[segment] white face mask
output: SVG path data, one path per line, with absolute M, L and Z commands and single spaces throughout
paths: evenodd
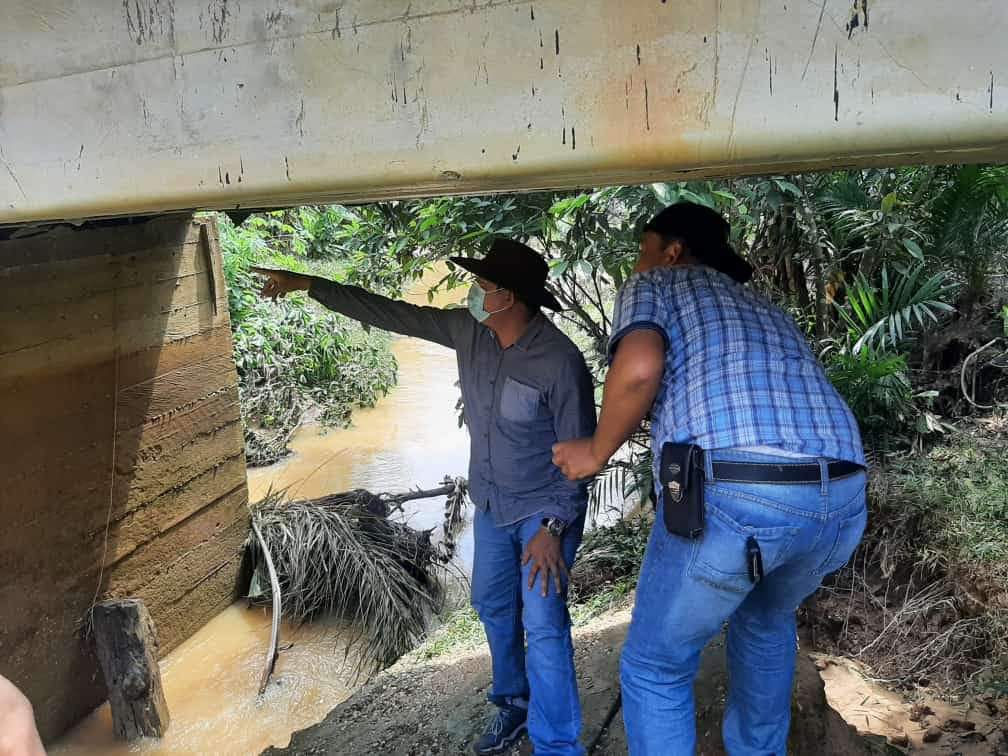
M 491 315 L 509 309 L 511 305 L 499 309 L 494 311 L 487 311 L 485 308 L 485 299 L 487 295 L 502 291 L 501 287 L 488 292 L 476 283 L 473 283 L 468 293 L 467 300 L 467 305 L 470 313 L 474 319 L 481 323 L 485 322 Z

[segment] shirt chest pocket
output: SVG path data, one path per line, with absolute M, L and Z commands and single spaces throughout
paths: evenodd
M 545 409 L 545 403 L 542 393 L 537 389 L 522 383 L 512 378 L 507 378 L 502 389 L 500 401 L 500 414 L 506 420 L 517 423 L 530 423 L 538 419 Z

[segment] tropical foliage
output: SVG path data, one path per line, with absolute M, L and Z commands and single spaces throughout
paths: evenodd
M 438 259 L 482 253 L 495 235 L 520 239 L 540 250 L 549 260 L 552 288 L 566 310 L 556 317 L 586 351 L 601 383 L 613 295 L 631 273 L 642 223 L 665 205 L 684 199 L 719 209 L 732 222 L 733 242 L 757 269 L 753 285 L 789 310 L 827 361 L 841 386 L 860 392 L 849 396 L 869 434 L 885 430 L 890 438 L 910 438 L 920 416 L 893 393 L 901 375 L 910 385 L 911 406 L 916 401 L 912 385 L 924 335 L 937 331 L 944 322 L 989 301 L 991 277 L 1008 262 L 1008 168 L 984 166 L 853 170 L 732 180 L 608 187 L 593 190 L 395 201 L 358 206 L 311 207 L 254 216 L 231 236 L 252 235 L 253 257 L 266 247 L 275 261 L 322 271 L 326 275 L 394 295 Z M 340 386 L 364 387 L 365 402 L 389 385 L 395 372 L 372 337 L 359 337 L 350 324 L 324 326 L 333 336 L 322 353 L 311 353 L 291 333 L 309 326 L 292 313 L 251 330 L 281 329 L 267 341 L 285 340 L 298 357 L 299 367 L 291 372 L 292 354 L 262 349 L 255 337 L 235 339 L 244 345 L 243 358 L 258 364 L 239 367 L 258 386 L 271 385 L 268 375 L 283 375 L 277 385 L 296 377 L 285 421 L 333 390 L 334 365 L 359 360 L 367 367 Z M 605 479 L 608 497 L 627 487 L 628 476 L 644 486 L 649 465 L 635 444 Z M 232 312 L 258 311 L 241 285 Z M 882 401 L 864 400 L 864 388 L 878 378 Z M 338 399 L 330 417 L 345 417 L 347 403 Z M 452 268 L 443 285 L 457 284 L 463 272 Z M 274 420 L 267 411 L 253 412 L 264 425 Z M 319 343 L 317 331 L 305 340 Z
M 324 422 L 340 425 L 348 423 L 353 407 L 372 404 L 396 382 L 396 363 L 388 348 L 388 338 L 376 332 L 367 333 L 357 324 L 314 305 L 302 295 L 274 303 L 261 300 L 257 293 L 259 284 L 249 267 L 264 264 L 308 271 L 310 266 L 303 257 L 281 250 L 287 236 L 274 234 L 285 227 L 269 216 L 251 218 L 239 229 L 222 216 L 220 225 L 236 366 L 238 371 L 242 411 L 246 432 L 246 455 L 250 465 L 272 462 L 283 452 L 290 435 L 306 411 L 315 410 Z
M 939 314 L 955 312 L 948 302 L 957 287 L 947 282 L 947 274 L 941 270 L 925 278 L 923 263 L 909 269 L 904 269 L 891 279 L 887 266 L 882 265 L 880 286 L 873 285 L 859 273 L 847 291 L 848 305 L 839 309 L 839 314 L 848 328 L 848 336 L 854 340 L 852 351 L 858 353 L 865 347 L 896 349 L 902 345 L 917 331 L 939 323 Z
M 524 240 L 548 258 L 552 288 L 565 309 L 556 319 L 584 349 L 599 385 L 605 376 L 605 351 L 614 294 L 631 273 L 643 223 L 665 205 L 684 198 L 720 210 L 731 222 L 733 244 L 755 267 L 754 287 L 791 313 L 859 420 L 876 469 L 895 469 L 903 489 L 873 493 L 869 550 L 890 583 L 899 573 L 892 562 L 907 559 L 929 566 L 928 578 L 944 592 L 935 600 L 931 584 L 921 586 L 924 602 L 905 601 L 884 610 L 909 621 L 886 620 L 872 643 L 916 676 L 939 669 L 942 653 L 966 670 L 980 645 L 1005 657 L 1005 645 L 989 641 L 1005 628 L 1003 611 L 981 629 L 982 643 L 967 642 L 961 621 L 937 631 L 926 655 L 918 654 L 906 635 L 885 635 L 888 630 L 930 623 L 936 600 L 951 613 L 959 610 L 954 572 L 981 568 L 1002 578 L 1005 561 L 1003 469 L 986 477 L 956 475 L 976 455 L 956 454 L 954 466 L 943 464 L 942 449 L 957 449 L 959 434 L 948 433 L 950 420 L 976 406 L 960 401 L 960 367 L 983 346 L 1001 356 L 1008 328 L 1003 275 L 1008 266 L 1008 168 L 996 166 L 925 166 L 542 192 L 486 197 L 452 197 L 347 206 L 309 207 L 252 215 L 238 229 L 223 220 L 223 238 L 245 419 L 249 429 L 276 428 L 279 440 L 260 457 L 269 459 L 306 410 L 314 408 L 331 422 L 343 422 L 356 402 L 371 402 L 395 380 L 395 366 L 383 337 L 319 310 L 301 296 L 276 305 L 259 302 L 248 266 L 261 262 L 315 272 L 394 296 L 436 262 L 454 255 L 479 255 L 496 235 Z M 652 489 L 649 445 L 645 426 L 594 483 L 595 513 L 610 514 L 616 521 L 587 535 L 573 590 L 595 609 L 624 596 L 633 584 L 651 523 L 639 511 Z M 360 564 L 317 562 L 310 585 L 322 585 L 335 570 L 348 570 L 370 595 L 369 658 L 385 663 L 415 641 L 423 622 L 401 602 L 414 588 L 397 583 L 391 604 L 379 605 L 383 582 L 361 567 L 366 550 L 339 556 Z M 1005 371 L 1003 356 L 972 368 L 973 384 Z M 304 595 L 320 606 L 346 599 L 309 588 Z M 479 634 L 472 612 L 457 614 L 465 637 Z M 458 284 L 463 274 L 449 265 L 443 286 Z M 419 603 L 431 610 L 437 597 L 423 587 Z M 878 602 L 875 583 L 863 591 L 864 602 Z M 998 452 L 990 449 L 982 457 L 992 468 Z M 854 570 L 850 585 L 870 579 Z M 942 434 L 947 443 L 928 448 Z M 910 583 L 895 590 L 910 595 Z
M 856 352 L 841 351 L 830 361 L 828 372 L 830 379 L 845 398 L 858 419 L 865 438 L 873 439 L 882 436 L 891 428 L 905 428 L 916 416 L 916 408 L 913 401 L 913 392 L 908 372 L 906 358 L 902 355 L 862 349 Z

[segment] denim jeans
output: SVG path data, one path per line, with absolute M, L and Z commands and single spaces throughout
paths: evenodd
M 728 622 L 727 651 L 729 690 L 723 725 L 724 746 L 730 756 L 785 756 L 790 720 L 790 703 L 797 648 L 796 611 L 800 603 L 818 588 L 823 577 L 843 566 L 857 547 L 866 523 L 865 474 L 861 472 L 836 480 L 806 484 L 763 484 L 712 482 L 708 460 L 705 533 L 694 541 L 671 535 L 665 528 L 660 506 L 648 545 L 638 586 L 632 620 L 621 658 L 623 713 L 631 756 L 692 756 L 696 741 L 693 685 L 702 649 Z M 793 458 L 739 451 L 708 453 L 709 460 L 796 463 Z M 748 575 L 746 543 L 749 536 L 757 538 L 762 554 L 764 578 L 754 586 Z
M 541 528 L 541 517 L 535 516 L 508 526 L 498 527 L 489 512 L 477 507 L 474 522 L 475 543 L 472 582 L 472 602 L 485 628 L 492 659 L 493 684 L 489 699 L 498 705 L 513 697 L 529 701 L 528 732 L 537 756 L 580 756 L 586 752 L 577 741 L 582 722 L 574 665 L 569 616 L 566 603 L 566 580 L 560 596 L 552 583 L 547 598 L 541 595 L 541 579 L 538 575 L 534 588 L 527 588 L 531 565 L 521 566 L 521 556 L 528 543 Z M 565 531 L 562 547 L 567 567 L 571 566 L 582 537 L 584 514 Z

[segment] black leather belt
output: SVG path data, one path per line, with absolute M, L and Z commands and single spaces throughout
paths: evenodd
M 819 463 L 759 463 L 737 462 L 712 462 L 714 480 L 728 482 L 777 483 L 821 483 L 821 469 Z M 863 471 L 864 467 L 856 463 L 844 461 L 834 461 L 827 464 L 829 480 L 836 480 Z

